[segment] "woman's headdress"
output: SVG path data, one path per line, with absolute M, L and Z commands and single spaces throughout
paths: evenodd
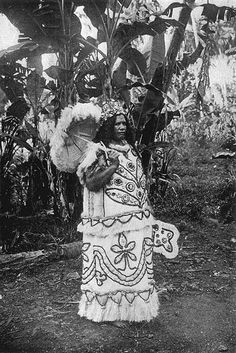
M 73 172 L 84 159 L 88 149 L 91 149 L 93 145 L 93 139 L 100 126 L 110 117 L 122 114 L 129 118 L 129 111 L 122 102 L 114 99 L 109 99 L 101 103 L 92 101 L 88 103 L 78 103 L 72 107 L 66 107 L 62 112 L 55 131 L 50 141 L 51 147 L 51 154 L 52 160 L 59 170 L 70 172 Z
M 102 111 L 100 121 L 100 125 L 102 125 L 104 121 L 105 121 L 110 117 L 114 116 L 115 115 L 122 115 L 120 114 L 127 116 L 128 114 L 128 109 L 124 107 L 124 103 L 121 102 L 121 101 L 113 99 L 106 100 L 108 101 L 103 102 L 102 107 L 101 105 Z

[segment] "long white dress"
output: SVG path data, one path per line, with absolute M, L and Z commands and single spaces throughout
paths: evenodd
M 83 233 L 83 245 L 82 250 L 83 262 L 82 285 L 82 295 L 79 306 L 79 315 L 97 322 L 106 321 L 149 321 L 158 315 L 159 302 L 153 277 L 153 263 L 152 259 L 153 247 L 153 226 L 157 222 L 152 215 L 148 202 L 146 184 L 146 180 L 139 157 L 131 146 L 127 145 L 123 148 L 109 146 L 119 150 L 119 166 L 108 184 L 97 192 L 90 192 L 84 184 L 84 200 L 82 220 L 77 229 Z M 104 155 L 100 155 L 90 166 L 86 166 L 86 172 L 95 173 L 97 169 L 104 167 Z M 80 180 L 84 180 L 85 168 L 79 168 L 78 173 Z

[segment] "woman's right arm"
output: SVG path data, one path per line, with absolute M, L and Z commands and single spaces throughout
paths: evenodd
M 117 169 L 119 165 L 119 158 L 118 160 L 119 153 L 113 150 L 113 151 L 109 152 L 109 162 L 110 162 L 109 166 L 104 166 L 99 168 L 99 167 L 94 169 L 88 170 L 85 176 L 85 183 L 87 188 L 91 191 L 96 192 L 98 191 L 106 185 L 110 180 L 112 176 L 115 172 Z

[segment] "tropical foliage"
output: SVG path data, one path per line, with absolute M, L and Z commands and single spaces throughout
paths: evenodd
M 132 111 L 135 126 L 136 142 L 142 152 L 144 167 L 158 177 L 160 192 L 164 197 L 167 186 L 173 182 L 173 178 L 168 171 L 174 148 L 168 141 L 184 140 L 183 132 L 188 128 L 197 136 L 201 135 L 199 131 L 211 133 L 225 122 L 228 108 L 224 105 L 225 114 L 219 123 L 216 122 L 219 108 L 215 103 L 217 95 L 213 91 L 209 92 L 209 69 L 214 57 L 226 54 L 230 60 L 234 60 L 235 46 L 235 20 L 236 10 L 225 6 L 220 7 L 210 4 L 204 4 L 199 7 L 202 13 L 199 22 L 193 14 L 196 8 L 194 0 L 187 0 L 182 3 L 174 2 L 163 10 L 157 1 L 105 0 L 34 0 L 30 1 L 2 0 L 0 6 L 0 13 L 4 14 L 20 32 L 18 44 L 0 51 L 0 86 L 4 99 L 7 103 L 2 114 L 2 126 L 0 134 L 1 150 L 0 164 L 1 176 L 1 213 L 34 214 L 42 210 L 53 210 L 56 216 L 68 218 L 78 217 L 81 210 L 81 190 L 75 175 L 60 173 L 51 162 L 49 152 L 49 139 L 60 115 L 61 110 L 78 102 L 88 102 L 92 97 L 100 101 L 113 97 L 122 100 Z M 44 69 L 42 62 L 43 54 L 50 54 L 56 56 L 56 64 Z M 227 101 L 228 97 L 229 87 L 217 88 Z M 167 49 L 164 38 L 165 32 L 169 33 L 170 43 Z M 85 23 L 90 35 L 83 35 Z

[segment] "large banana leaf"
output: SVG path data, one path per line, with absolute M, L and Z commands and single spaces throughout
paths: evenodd
M 113 49 L 115 53 L 119 53 L 126 45 L 139 36 L 144 35 L 156 36 L 158 34 L 165 32 L 167 28 L 171 26 L 182 27 L 181 23 L 175 20 L 170 19 L 166 19 L 156 16 L 155 20 L 149 23 L 135 22 L 131 24 L 126 24 L 124 23 L 119 25 L 119 26 L 115 32 L 113 40 Z
M 11 114 L 15 116 L 18 116 L 22 109 L 19 109 L 19 105 L 24 101 L 24 105 L 28 106 L 23 98 L 24 94 L 24 81 L 28 75 L 29 71 L 19 63 L 12 61 L 9 62 L 4 60 L 2 64 L 0 60 L 0 87 L 5 93 L 7 97 L 10 101 L 15 103 L 18 107 L 15 112 L 17 115 Z M 24 106 L 22 111 L 26 111 Z M 19 117 L 22 118 L 22 116 Z
M 170 84 L 173 73 L 178 73 L 178 70 L 185 68 L 190 64 L 196 61 L 203 51 L 203 44 L 200 42 L 194 52 L 184 56 L 182 60 L 176 63 L 176 59 L 180 44 L 183 39 L 183 35 L 179 29 L 175 29 L 171 44 L 167 53 L 163 67 L 159 63 L 152 78 L 152 86 L 156 86 L 157 90 L 148 90 L 145 97 L 140 114 L 137 135 L 138 140 L 141 136 L 142 143 L 147 144 L 153 141 L 157 130 L 157 123 L 155 115 L 149 113 L 161 111 L 164 104 L 164 100 Z M 206 16 L 207 20 L 213 22 L 220 19 L 229 20 L 236 15 L 236 10 L 232 8 L 224 6 L 220 7 L 210 4 L 205 4 L 201 5 L 203 8 L 202 15 Z M 182 4 L 174 1 L 163 13 L 163 15 L 172 16 L 173 9 L 178 7 L 182 8 L 180 14 L 179 22 L 185 27 L 190 17 L 191 9 L 195 7 L 194 1 L 192 3 L 191 7 L 187 4 Z M 157 114 L 158 120 L 160 116 Z
M 109 8 L 113 9 L 111 10 L 117 9 L 121 6 L 127 7 L 131 4 L 131 0 L 76 0 L 74 1 L 77 6 L 84 6 L 84 9 L 83 9 L 85 13 L 89 18 L 92 24 L 97 28 L 106 20 L 105 10 Z
M 30 56 L 30 54 L 36 51 L 39 47 L 40 46 L 36 43 L 30 40 L 27 40 L 25 41 L 9 47 L 0 51 L 0 62 L 2 61 L 11 60 L 15 61 L 20 60 L 26 57 Z
M 148 36 L 144 36 L 143 41 L 144 39 L 144 44 L 142 48 L 142 52 L 146 60 L 147 66 L 147 80 L 150 81 L 154 75 L 156 69 L 160 63 L 163 63 L 165 56 L 165 46 L 164 33 L 160 34 L 162 35 L 156 35 L 152 37 Z
M 127 70 L 133 75 L 140 77 L 145 80 L 146 79 L 147 63 L 143 54 L 138 50 L 131 47 L 131 42 L 140 36 L 147 34 L 156 38 L 155 43 L 158 41 L 157 37 L 163 33 L 169 26 L 175 26 L 182 27 L 182 24 L 172 19 L 161 18 L 157 16 L 152 22 L 148 23 L 138 22 L 136 21 L 131 24 L 121 23 L 116 29 L 116 20 L 113 21 L 113 26 L 111 31 L 105 27 L 105 21 L 103 31 L 105 35 L 98 38 L 103 42 L 108 37 L 108 41 L 111 45 L 108 49 L 109 57 L 102 53 L 101 53 L 108 69 L 107 72 L 113 72 L 113 67 L 119 57 L 124 61 L 126 65 L 122 64 L 115 70 L 115 77 L 111 77 L 110 81 L 113 81 L 115 87 L 119 88 L 126 103 L 130 101 L 128 92 L 125 88 Z M 87 40 L 81 39 L 84 46 L 82 50 L 78 55 L 77 64 L 80 68 L 80 72 L 84 69 L 79 65 L 94 52 L 98 51 L 97 44 L 90 36 Z M 86 74 L 92 74 L 96 76 L 95 69 L 91 66 L 90 73 L 85 65 Z M 103 77 L 103 86 L 105 85 L 105 81 L 109 81 L 108 77 Z M 82 89 L 82 84 L 81 79 L 83 75 L 79 74 L 80 80 L 79 84 Z M 118 84 L 117 77 L 123 78 Z M 121 69 L 122 73 L 119 73 L 119 69 Z M 83 87 L 87 86 L 84 82 Z
M 184 37 L 184 32 L 179 29 L 174 29 L 174 32 L 165 60 L 163 64 L 158 64 L 154 74 L 151 81 L 152 86 L 156 87 L 158 89 L 156 91 L 152 90 L 148 90 L 143 101 L 140 113 L 136 137 L 142 144 L 148 145 L 154 141 L 157 130 L 158 122 L 161 111 L 164 105 L 164 100 L 174 71 L 177 53 Z M 183 5 L 181 10 L 179 18 L 179 22 L 183 25 L 182 29 L 185 28 L 189 20 L 191 12 L 191 8 L 187 5 Z M 147 159 L 147 165 L 148 163 L 148 157 Z
M 141 77 L 146 76 L 146 72 L 147 68 L 145 57 L 141 54 L 141 52 L 136 49 L 131 47 L 132 46 L 127 46 L 122 52 L 120 56 L 121 59 L 127 64 L 127 68 L 129 72 L 133 75 Z
M 0 3 L 0 13 L 5 14 L 12 24 L 17 27 L 23 36 L 27 37 L 44 48 L 44 52 L 53 51 L 57 51 L 70 40 L 73 38 L 70 44 L 74 46 L 73 51 L 77 52 L 79 48 L 75 37 L 80 34 L 81 28 L 81 24 L 79 18 L 74 14 L 75 6 L 75 2 L 66 0 L 64 3 L 64 7 L 62 10 L 62 0 L 47 0 L 43 1 L 37 0 L 26 1 L 12 0 L 8 1 L 2 0 Z

